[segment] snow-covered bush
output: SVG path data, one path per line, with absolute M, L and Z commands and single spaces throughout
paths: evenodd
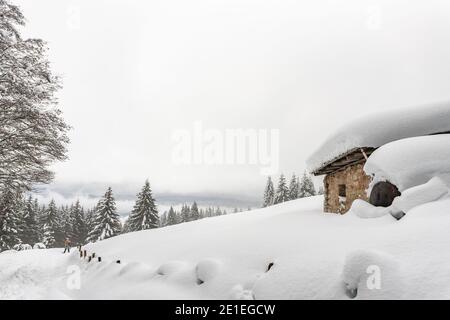
M 35 245 L 34 243 L 33 249 L 46 249 L 46 248 L 45 244 L 41 243 L 36 243 Z

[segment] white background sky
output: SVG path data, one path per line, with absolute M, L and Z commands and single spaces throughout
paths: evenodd
M 14 0 L 23 10 L 28 22 L 24 33 L 48 40 L 55 72 L 63 76 L 64 86 L 60 93 L 60 106 L 72 127 L 68 161 L 55 165 L 56 179 L 51 189 L 65 197 L 101 194 L 110 183 L 124 199 L 138 192 L 145 179 L 149 178 L 155 192 L 168 199 L 183 194 L 197 198 L 208 196 L 241 199 L 249 203 L 260 198 L 266 181 L 256 166 L 174 166 L 171 160 L 172 146 L 171 135 L 174 130 L 192 128 L 194 121 L 201 120 L 205 127 L 217 129 L 233 128 L 280 129 L 280 170 L 288 175 L 305 170 L 305 159 L 326 137 L 345 122 L 362 114 L 399 106 L 406 106 L 450 99 L 450 3 L 446 1 L 383 1 L 351 0 L 346 1 L 214 0 L 117 1 L 111 0 L 62 1 L 57 0 Z

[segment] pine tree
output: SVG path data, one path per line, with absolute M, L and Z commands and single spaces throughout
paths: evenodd
M 185 203 L 182 207 L 180 215 L 180 222 L 189 222 L 190 220 L 190 208 Z
M 74 207 L 73 203 L 70 207 L 70 209 L 66 204 L 65 206 L 61 206 L 58 211 L 58 215 L 60 218 L 61 223 L 61 227 L 60 234 L 57 234 L 56 238 L 58 239 L 58 243 L 62 245 L 64 241 L 64 239 L 69 238 L 72 242 L 74 237 L 73 233 L 73 229 L 74 223 L 72 213 Z
M 159 227 L 163 227 L 167 226 L 167 211 L 164 211 L 162 215 L 160 216 L 159 223 Z
M 17 200 L 17 195 L 11 186 L 4 189 L 3 193 L 0 200 L 0 251 L 8 250 L 12 248 L 15 244 L 20 244 L 21 240 L 19 237 L 21 231 L 19 228 L 19 216 Z
M 200 217 L 199 210 L 196 202 L 194 200 L 194 202 L 191 207 L 190 214 L 190 221 L 198 220 Z
M 141 191 L 137 196 L 137 199 L 129 218 L 130 222 L 129 223 L 131 231 L 136 231 L 150 229 L 159 227 L 159 217 L 157 208 L 152 193 L 148 180 L 146 180 L 145 184 Z
M 72 236 L 71 240 L 73 245 L 84 245 L 86 242 L 88 234 L 88 227 L 85 220 L 84 214 L 84 210 L 80 204 L 79 199 L 72 207 L 70 213 L 72 224 Z
M 111 187 L 109 187 L 107 191 L 100 201 L 98 202 L 93 223 L 93 229 L 90 234 L 88 238 L 90 242 L 94 242 L 102 240 L 118 235 L 121 231 L 121 225 L 120 221 L 119 216 L 116 211 L 116 206 Z
M 275 195 L 273 183 L 270 176 L 269 175 L 267 182 L 264 194 L 263 205 L 263 207 L 267 207 L 272 205 L 274 202 L 274 197 Z
M 289 190 L 289 198 L 290 200 L 294 200 L 298 198 L 299 194 L 299 186 L 298 179 L 294 173 L 290 181 Z
M 171 206 L 168 212 L 167 219 L 167 225 L 174 225 L 178 223 L 177 218 L 176 212 L 174 210 L 172 206 Z
M 52 199 L 47 208 L 43 216 L 43 242 L 48 248 L 53 247 L 59 243 L 58 238 L 61 233 L 61 229 L 60 224 L 57 207 L 53 199 Z
M 300 184 L 299 192 L 299 196 L 300 198 L 313 196 L 316 195 L 314 184 L 310 176 L 305 172 L 304 171 Z
M 38 221 L 39 207 L 36 199 L 34 202 L 30 194 L 24 206 L 24 214 L 23 212 L 24 225 L 22 238 L 22 242 L 28 244 L 33 245 L 40 241 L 40 235 Z
M 92 232 L 93 228 L 95 211 L 95 208 L 91 208 L 93 209 L 88 209 L 85 215 L 85 221 L 88 237 L 91 232 Z M 124 226 L 125 228 L 125 225 Z
M 275 196 L 274 203 L 275 204 L 281 203 L 289 200 L 290 199 L 289 194 L 289 190 L 286 183 L 286 180 L 283 174 L 281 174 L 279 180 L 279 182 Z

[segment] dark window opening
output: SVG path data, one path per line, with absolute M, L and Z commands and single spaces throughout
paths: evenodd
M 346 197 L 346 185 L 344 184 L 340 184 L 338 187 L 339 191 L 338 189 L 339 195 L 341 197 Z

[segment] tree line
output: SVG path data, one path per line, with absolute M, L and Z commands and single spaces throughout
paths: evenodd
M 195 200 L 191 206 L 184 204 L 179 211 L 176 210 L 171 206 L 169 210 L 164 212 L 161 216 L 161 227 L 173 225 L 181 223 L 193 221 L 205 218 L 213 217 L 217 216 L 226 215 L 227 211 L 219 207 L 215 207 L 199 208 Z M 234 208 L 233 213 L 242 212 L 242 209 Z
M 37 243 L 42 243 L 48 248 L 63 247 L 65 239 L 69 239 L 74 246 L 107 239 L 125 233 L 157 228 L 227 214 L 226 210 L 219 207 L 198 208 L 196 201 L 191 206 L 184 204 L 178 212 L 172 207 L 160 217 L 148 179 L 138 194 L 133 208 L 123 225 L 117 212 L 115 198 L 110 187 L 93 208 L 85 209 L 79 200 L 70 205 L 57 206 L 55 201 L 51 200 L 48 205 L 40 205 L 37 199 L 30 195 L 25 196 L 13 188 L 9 188 L 0 194 L 0 211 L 2 215 L 2 227 L 0 231 L 0 251 L 12 249 L 17 245 L 26 244 L 33 246 Z M 234 212 L 243 211 L 235 208 Z
M 317 193 L 314 184 L 310 176 L 305 172 L 304 172 L 301 179 L 294 173 L 291 178 L 289 184 L 287 182 L 284 174 L 280 174 L 277 188 L 275 189 L 270 175 L 267 180 L 266 186 L 264 191 L 263 202 L 263 207 L 267 207 L 272 205 L 281 203 L 287 201 L 312 196 L 323 193 L 322 189 L 320 189 Z
M 83 245 L 89 242 L 94 242 L 115 236 L 123 232 L 123 230 L 112 189 L 109 187 L 94 208 L 86 210 L 77 200 L 73 205 L 57 206 L 53 199 L 47 206 L 40 206 L 38 201 L 31 196 L 25 197 L 14 188 L 8 188 L 1 193 L 0 200 L 0 211 L 2 215 L 0 234 L 0 251 L 11 249 L 18 244 L 31 244 L 42 243 L 48 248 L 63 246 L 66 237 L 75 245 Z M 138 195 L 134 206 L 127 221 L 127 231 L 136 231 L 159 227 L 159 216 L 149 183 L 147 180 L 144 186 Z

